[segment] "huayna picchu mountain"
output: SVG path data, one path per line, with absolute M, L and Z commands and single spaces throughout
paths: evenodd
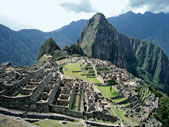
M 129 38 L 122 34 L 117 32 L 115 28 L 110 24 L 108 22 L 103 14 L 99 13 L 95 15 L 88 21 L 81 34 L 77 41 L 77 42 L 82 48 L 84 53 L 88 56 L 94 58 L 111 61 L 111 62 L 119 67 L 127 69 L 127 70 L 135 75 L 140 77 L 157 88 L 159 88 L 166 92 L 169 90 L 169 63 L 168 58 L 163 52 L 160 48 L 154 45 L 150 42 L 146 42 L 142 40 L 134 38 Z

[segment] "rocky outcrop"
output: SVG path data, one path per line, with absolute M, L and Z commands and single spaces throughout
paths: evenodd
M 169 75 L 169 62 L 167 57 L 159 47 L 157 47 L 151 43 L 148 43 L 144 41 L 138 39 L 126 37 L 126 36 L 122 34 L 117 32 L 115 28 L 111 25 L 110 25 L 102 13 L 98 13 L 92 17 L 87 23 L 80 36 L 77 41 L 77 42 L 82 48 L 85 54 L 90 57 L 111 61 L 111 62 L 119 67 L 127 69 L 127 70 L 135 75 L 140 77 L 144 79 L 148 82 L 152 84 L 161 89 L 166 90 L 165 92 L 167 92 L 166 87 L 168 90 L 169 83 L 169 79 L 167 78 Z M 159 84 L 164 84 L 162 85 L 157 85 Z
M 43 56 L 45 54 L 49 54 L 56 50 L 60 50 L 59 46 L 57 45 L 55 41 L 51 38 L 48 38 L 43 44 L 40 49 L 37 59 L 38 61 L 39 59 L 39 58 Z

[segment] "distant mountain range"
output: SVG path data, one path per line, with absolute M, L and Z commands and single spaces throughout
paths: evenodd
M 62 48 L 66 45 L 70 45 L 74 43 L 76 41 L 80 34 L 87 21 L 88 20 L 78 20 L 80 21 L 70 23 L 70 24 L 63 27 L 57 30 L 49 32 L 43 32 L 39 30 L 33 29 L 28 29 L 17 31 L 12 30 L 5 26 L 1 25 L 0 26 L 0 63 L 8 61 L 12 62 L 13 65 L 30 65 L 34 64 L 35 61 L 39 50 L 41 45 L 46 39 L 50 37 L 54 39 L 58 45 Z M 160 13 L 158 14 L 154 14 L 150 12 L 146 12 L 145 14 L 136 14 L 132 12 L 129 12 L 116 17 L 112 17 L 108 18 L 109 23 L 111 23 L 117 30 L 118 31 L 127 35 L 128 36 L 136 37 L 147 41 L 150 41 L 159 46 L 163 49 L 165 53 L 169 56 L 169 36 L 168 38 L 169 32 L 169 23 L 168 25 L 169 18 L 169 14 Z

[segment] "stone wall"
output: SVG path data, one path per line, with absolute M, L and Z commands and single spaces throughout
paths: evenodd
M 85 111 L 84 115 L 88 118 L 96 118 L 101 120 L 108 121 L 116 122 L 118 119 L 117 117 L 106 114 L 100 111 L 93 111 L 91 112 L 86 113 Z
M 0 105 L 6 107 L 14 109 L 23 110 L 28 110 L 30 106 L 35 107 L 35 103 L 33 106 L 33 104 L 37 99 L 42 92 L 43 92 L 45 88 L 48 84 L 52 78 L 52 74 L 47 75 L 40 83 L 39 86 L 37 86 L 31 95 L 25 96 L 6 96 L 4 95 L 0 96 Z M 13 89 L 17 89 L 17 87 L 22 86 L 22 82 L 24 85 L 26 79 L 24 79 L 18 82 L 17 83 L 17 84 L 11 86 L 12 88 L 7 91 L 9 91 Z M 43 105 L 47 105 L 45 104 L 42 105 L 42 108 L 46 109 Z M 39 105 L 41 104 L 37 104 Z M 38 107 L 40 106 L 36 106 Z
M 48 113 L 49 111 L 49 106 L 47 101 L 43 102 L 38 102 L 31 105 L 29 110 L 32 111 L 39 112 Z
M 13 72 L 7 72 L 9 73 L 4 73 L 0 74 L 0 78 L 3 78 L 11 74 L 13 74 Z
M 44 112 L 45 113 L 49 112 L 49 104 L 52 104 L 55 98 L 56 91 L 57 91 L 60 85 L 56 83 L 55 85 L 54 83 L 54 86 L 52 90 L 50 91 L 48 99 L 46 101 L 40 102 L 40 101 L 31 105 L 30 107 L 30 111 L 40 112 Z
M 43 113 L 31 112 L 27 112 L 26 116 L 25 114 L 24 116 L 24 111 L 14 110 L 4 108 L 0 107 L 0 112 L 7 115 L 10 115 L 24 118 L 39 119 L 44 119 L 49 118 L 47 119 L 62 120 L 67 120 L 72 121 L 76 120 L 67 116 L 62 115 L 58 115 L 54 113 Z
M 10 86 L 6 89 L 7 93 L 6 91 L 6 95 L 10 96 L 14 95 L 13 96 L 19 92 L 26 84 L 26 83 L 30 78 L 28 76 L 18 81 L 14 84 Z
M 14 96 L 6 96 L 2 95 L 0 98 L 0 105 L 4 107 L 15 109 L 21 110 L 25 110 L 29 107 L 30 97 L 31 96 L 16 97 L 18 96 L 12 97 Z
M 50 91 L 49 96 L 48 104 L 52 104 L 55 98 L 56 93 L 59 88 L 60 88 L 60 84 L 56 83 L 55 82 L 53 89 Z
M 30 100 L 31 102 L 35 102 L 42 92 L 44 91 L 45 87 L 47 87 L 48 83 L 52 80 L 53 75 L 51 73 L 46 76 L 45 77 L 40 83 L 39 86 L 37 86 L 31 95 L 31 99 Z
M 44 73 L 44 69 L 42 67 L 41 69 L 31 72 L 30 73 L 30 78 L 33 79 L 37 79 Z
M 6 90 L 2 90 L 1 92 L 0 90 L 0 96 L 8 94 L 7 93 L 7 91 Z
M 49 111 L 52 112 L 58 113 L 66 115 L 77 118 L 83 118 L 83 113 L 78 111 L 74 111 L 66 107 L 59 106 L 55 105 L 50 105 L 49 107 Z

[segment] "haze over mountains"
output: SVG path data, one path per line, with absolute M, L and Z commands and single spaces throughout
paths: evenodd
M 32 65 L 35 61 L 39 50 L 42 43 L 45 40 L 49 37 L 53 38 L 62 49 L 65 45 L 70 45 L 74 43 L 77 39 L 81 32 L 87 21 L 88 20 L 78 20 L 80 21 L 70 23 L 69 25 L 65 26 L 60 29 L 50 32 L 44 32 L 34 29 L 22 30 L 18 31 L 14 31 L 2 25 L 0 25 L 0 55 L 0 63 L 7 61 L 13 62 L 12 63 L 12 64 L 17 65 Z M 117 30 L 118 31 L 127 35 L 127 36 L 131 36 L 146 40 L 147 41 L 151 41 L 161 47 L 168 56 L 169 56 L 168 46 L 169 40 L 168 36 L 169 34 L 169 25 L 167 21 L 169 21 L 169 14 L 160 13 L 158 14 L 154 14 L 150 12 L 146 12 L 145 14 L 135 14 L 131 12 L 115 17 L 112 17 L 108 18 L 109 23 L 111 23 Z

